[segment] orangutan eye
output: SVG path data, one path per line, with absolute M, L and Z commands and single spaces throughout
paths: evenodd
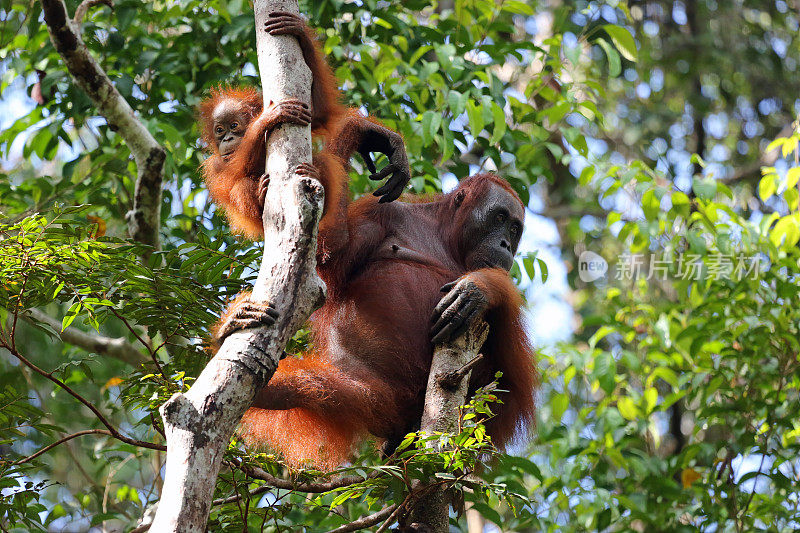
M 215 131 L 217 134 L 221 134 L 223 132 L 223 128 L 218 126 L 215 130 Z
M 516 236 L 517 235 L 519 230 L 517 226 L 515 225 L 513 225 L 510 230 L 512 236 Z
M 499 223 L 503 223 L 506 221 L 507 217 L 507 215 L 503 213 L 498 213 L 496 217 L 497 222 Z
M 232 130 L 238 128 L 238 122 L 232 122 L 230 126 Z

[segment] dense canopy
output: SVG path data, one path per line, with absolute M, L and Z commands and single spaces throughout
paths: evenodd
M 598 1 L 515 0 L 300 1 L 300 10 L 316 30 L 349 105 L 362 109 L 403 134 L 412 170 L 410 193 L 450 191 L 459 179 L 482 170 L 497 171 L 518 193 L 527 207 L 525 230 L 512 274 L 528 300 L 527 322 L 538 352 L 537 426 L 507 454 L 494 454 L 478 421 L 492 406 L 493 394 L 485 390 L 466 407 L 462 433 L 445 437 L 455 448 L 436 454 L 410 443 L 399 463 L 386 464 L 370 445 L 348 471 L 359 483 L 311 494 L 258 477 L 253 470 L 298 482 L 331 480 L 315 471 L 289 471 L 277 455 L 251 453 L 231 441 L 218 482 L 209 531 L 327 531 L 404 501 L 410 481 L 438 474 L 472 510 L 452 514 L 451 525 L 467 532 L 484 523 L 515 531 L 794 531 L 800 522 L 800 300 L 798 293 L 800 222 L 799 166 L 800 48 L 798 5 L 793 0 Z M 187 389 L 209 359 L 208 330 L 228 299 L 255 280 L 262 244 L 237 238 L 210 201 L 198 168 L 205 155 L 196 121 L 196 106 L 215 86 L 258 83 L 252 5 L 241 0 L 115 1 L 84 4 L 78 21 L 86 46 L 165 155 L 159 221 L 150 241 L 141 237 L 128 213 L 141 206 L 142 169 L 131 145 L 72 78 L 48 33 L 40 2 L 0 0 L 0 530 L 128 531 L 142 522 L 159 498 L 165 457 L 159 406 L 175 392 Z M 354 198 L 374 189 L 365 167 L 355 160 L 349 189 Z M 286 348 L 292 354 L 311 342 L 303 329 Z

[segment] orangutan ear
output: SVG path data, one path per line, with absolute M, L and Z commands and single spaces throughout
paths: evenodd
M 458 191 L 455 196 L 454 201 L 456 207 L 459 207 L 463 202 L 466 193 L 463 191 Z

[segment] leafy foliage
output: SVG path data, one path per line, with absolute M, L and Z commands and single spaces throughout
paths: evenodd
M 629 267 L 633 254 L 619 256 L 615 276 L 600 294 L 605 312 L 591 318 L 599 327 L 585 346 L 563 346 L 564 353 L 548 357 L 548 381 L 553 384 L 546 417 L 570 422 L 566 426 L 542 428 L 540 445 L 550 451 L 548 467 L 556 482 L 578 489 L 548 512 L 554 520 L 564 511 L 600 530 L 612 523 L 624 528 L 683 530 L 704 529 L 713 524 L 724 530 L 792 529 L 798 517 L 796 494 L 798 435 L 795 413 L 800 401 L 797 329 L 797 297 L 798 253 L 794 242 L 789 242 L 777 214 L 753 223 L 731 209 L 731 192 L 721 183 L 690 201 L 682 191 L 666 189 L 645 173 L 634 176 L 635 189 L 641 192 L 643 217 L 618 224 L 619 216 L 609 215 L 609 236 L 626 241 L 644 262 L 639 277 Z M 540 495 L 547 496 L 547 485 L 542 485 Z
M 301 483 L 332 479 L 330 473 L 288 470 L 279 457 L 253 453 L 232 442 L 217 487 L 216 498 L 210 530 L 328 530 L 410 497 L 413 480 L 436 478 L 487 520 L 511 530 L 573 531 L 794 530 L 800 518 L 798 484 L 798 251 L 798 125 L 771 141 L 796 114 L 797 18 L 784 2 L 636 2 L 599 1 L 555 2 L 460 0 L 450 3 L 325 0 L 300 4 L 319 34 L 349 104 L 364 109 L 404 134 L 412 166 L 412 192 L 435 193 L 478 169 L 498 170 L 533 208 L 556 222 L 559 258 L 576 264 L 581 251 L 592 249 L 612 264 L 605 279 L 583 282 L 576 267 L 566 275 L 577 329 L 567 342 L 541 349 L 542 384 L 535 441 L 503 455 L 493 450 L 480 422 L 493 408 L 491 389 L 471 400 L 454 435 L 410 435 L 394 462 L 381 461 L 371 444 L 344 474 L 360 476 L 360 482 L 309 497 L 296 490 L 269 488 L 252 474 L 254 468 Z M 92 7 L 82 25 L 85 42 L 148 129 L 167 150 L 160 251 L 152 254 L 125 236 L 136 174 L 130 151 L 69 77 L 46 32 L 39 3 L 0 0 L 0 175 L 0 526 L 14 531 L 133 527 L 158 499 L 163 454 L 101 433 L 77 436 L 25 462 L 32 454 L 79 431 L 107 429 L 89 404 L 127 439 L 162 444 L 158 405 L 189 385 L 208 359 L 205 333 L 227 299 L 252 280 L 262 249 L 231 236 L 203 187 L 197 168 L 203 156 L 193 108 L 217 84 L 257 83 L 252 9 L 242 1 L 116 2 L 114 10 Z M 530 248 L 511 272 L 535 299 L 537 286 L 561 282 L 560 262 Z M 61 331 L 105 337 L 129 349 L 120 353 L 60 339 Z M 354 197 L 373 188 L 357 161 L 350 180 Z M 541 224 L 531 215 L 525 240 L 529 248 Z M 299 353 L 308 343 L 307 330 L 288 349 Z M 467 520 L 460 514 L 450 521 L 463 531 Z M 34 107 L 33 93 L 46 101 Z

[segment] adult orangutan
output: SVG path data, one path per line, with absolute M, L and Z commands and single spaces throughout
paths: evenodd
M 390 450 L 419 425 L 434 344 L 454 338 L 480 317 L 484 317 L 491 329 L 481 353 L 485 356 L 471 374 L 470 393 L 492 381 L 497 370 L 502 371 L 500 400 L 495 417 L 488 421 L 486 429 L 500 448 L 508 442 L 518 428 L 531 425 L 534 410 L 533 393 L 536 382 L 534 355 L 520 320 L 521 297 L 508 276 L 522 231 L 524 208 L 519 198 L 506 182 L 493 174 L 480 174 L 464 179 L 454 191 L 425 202 L 381 203 L 369 196 L 356 201 L 346 211 L 347 238 L 318 269 L 328 288 L 327 302 L 311 316 L 314 345 L 312 352 L 282 360 L 270 382 L 258 395 L 242 421 L 244 440 L 280 450 L 292 465 L 308 460 L 320 466 L 334 467 L 348 459 L 355 444 L 368 433 L 386 440 Z M 239 328 L 270 323 L 271 317 L 235 303 L 223 317 L 217 331 L 218 341 Z M 344 157 L 357 143 L 348 146 L 332 145 L 332 150 Z
M 212 153 L 204 162 L 202 168 L 207 186 L 215 203 L 223 208 L 234 230 L 254 240 L 263 235 L 262 214 L 269 178 L 264 172 L 266 153 L 266 137 L 273 128 L 283 123 L 311 126 L 313 134 L 327 139 L 356 130 L 361 143 L 355 148 L 363 157 L 375 181 L 392 175 L 385 185 L 373 193 L 386 202 L 398 198 L 409 179 L 408 162 L 400 135 L 340 104 L 336 80 L 315 41 L 314 33 L 299 16 L 290 13 L 272 12 L 264 28 L 272 35 L 292 35 L 297 37 L 305 60 L 312 73 L 312 109 L 301 101 L 292 99 L 264 106 L 260 93 L 252 88 L 221 88 L 212 90 L 211 96 L 200 104 L 199 113 L 203 138 Z M 325 153 L 317 155 L 314 161 L 325 189 L 324 213 L 320 226 L 323 230 L 342 215 L 333 213 L 346 205 L 347 177 L 341 166 Z M 370 154 L 373 150 L 386 153 L 390 163 L 377 173 Z

